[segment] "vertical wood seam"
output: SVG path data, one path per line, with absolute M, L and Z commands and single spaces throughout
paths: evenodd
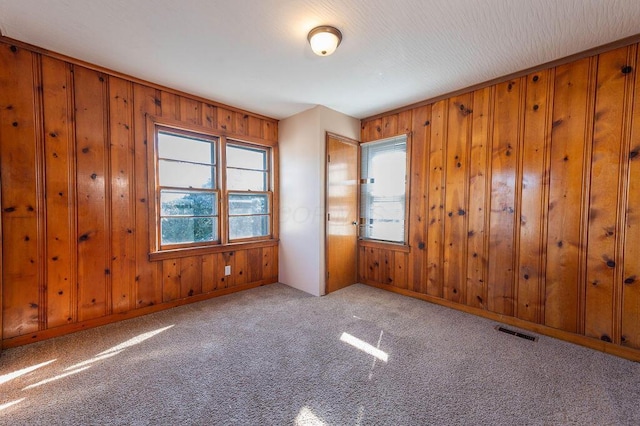
M 466 165 L 463 180 L 463 206 L 465 213 L 463 220 L 463 231 L 462 238 L 465 240 L 461 246 L 462 254 L 461 274 L 460 281 L 461 285 L 460 292 L 460 303 L 467 305 L 468 274 L 469 232 L 470 200 L 471 156 L 473 141 L 473 128 L 475 113 L 472 109 L 467 125 L 467 132 L 465 152 L 465 157 Z M 469 97 L 469 105 L 474 109 L 474 96 L 475 92 L 470 92 Z
M 493 141 L 495 124 L 494 120 L 495 110 L 495 97 L 496 85 L 490 87 L 489 93 L 487 117 L 487 124 L 486 159 L 485 188 L 484 213 L 484 227 L 485 231 L 483 237 L 484 250 L 483 269 L 483 284 L 482 289 L 483 307 L 486 311 L 488 308 L 488 294 L 489 290 L 488 283 L 489 270 L 490 230 L 490 223 L 492 183 L 492 149 L 491 149 Z
M 580 227 L 578 281 L 577 322 L 577 334 L 585 334 L 586 310 L 586 295 L 587 277 L 588 273 L 587 268 L 589 229 L 589 218 L 591 187 L 591 169 L 594 131 L 598 66 L 598 56 L 589 58 L 589 66 L 587 102 L 585 118 L 585 124 L 586 128 L 583 142 L 585 147 L 583 157 L 581 203 Z
M 518 301 L 519 291 L 519 279 L 520 273 L 519 269 L 520 249 L 521 220 L 522 206 L 523 164 L 524 159 L 523 153 L 524 147 L 525 121 L 527 78 L 526 76 L 520 78 L 519 102 L 518 121 L 516 140 L 516 161 L 514 197 L 514 209 L 513 226 L 514 256 L 512 256 L 512 276 L 511 287 L 512 301 L 511 299 L 513 316 L 519 318 L 519 305 Z
M 555 86 L 555 77 L 556 79 L 555 67 L 549 70 L 547 78 L 547 86 L 546 90 L 547 98 L 547 113 L 545 119 L 544 147 L 543 174 L 543 179 L 542 183 L 543 191 L 541 199 L 541 228 L 539 238 L 539 246 L 541 250 L 541 255 L 538 261 L 539 278 L 538 285 L 538 303 L 539 309 L 537 315 L 537 322 L 541 324 L 544 323 L 546 298 L 546 287 L 547 253 L 549 205 L 550 191 L 551 152 Z
M 38 304 L 38 329 L 43 330 L 47 328 L 47 271 L 46 232 L 47 228 L 46 219 L 45 171 L 44 134 L 44 115 L 43 92 L 42 59 L 40 54 L 32 53 L 33 83 L 34 89 L 33 104 L 35 148 L 35 172 L 36 205 L 37 253 L 38 259 L 36 260 L 38 292 L 39 297 Z
M 441 192 L 440 197 L 440 216 L 441 220 L 439 228 L 440 236 L 440 245 L 438 248 L 439 253 L 438 254 L 439 263 L 438 267 L 440 270 L 438 275 L 440 280 L 438 284 L 439 297 L 444 297 L 444 291 L 445 285 L 444 281 L 445 277 L 444 263 L 445 247 L 445 235 L 446 213 L 444 209 L 446 205 L 447 181 L 446 183 L 447 166 L 448 140 L 449 134 L 448 129 L 449 117 L 450 99 L 446 99 L 443 111 L 443 126 L 441 163 L 442 167 L 440 183 Z
M 104 270 L 105 278 L 105 315 L 111 315 L 113 312 L 113 293 L 112 276 L 111 271 L 113 270 L 112 251 L 113 242 L 112 239 L 112 211 L 111 213 L 112 199 L 111 149 L 110 108 L 110 76 L 106 75 L 102 85 L 102 104 L 104 105 L 103 114 L 103 144 L 105 153 L 103 162 L 105 173 L 105 199 L 104 203 L 105 223 L 105 242 L 106 246 L 105 253 L 105 264 L 108 268 L 108 273 Z
M 69 162 L 69 202 L 68 206 L 70 211 L 69 218 L 70 231 L 71 281 L 70 286 L 71 290 L 70 303 L 71 322 L 76 323 L 79 315 L 78 274 L 78 248 L 77 244 L 78 238 L 78 220 L 77 216 L 78 210 L 77 201 L 77 144 L 75 118 L 75 69 L 73 64 L 68 64 L 67 71 L 67 106 L 68 110 L 67 114 L 67 124 L 69 137 L 68 146 L 72 157 Z
M 433 105 L 429 105 L 427 111 L 427 115 L 426 119 L 429 123 L 429 127 L 425 129 L 424 140 L 423 142 L 424 146 L 423 151 L 425 156 L 423 160 L 423 168 L 424 174 L 423 189 L 428 192 L 423 199 L 424 212 L 423 225 L 423 234 L 424 250 L 420 250 L 422 254 L 420 258 L 423 263 L 422 267 L 421 280 L 418 284 L 418 290 L 424 290 L 425 295 L 427 292 L 429 273 L 428 255 L 429 245 L 429 202 L 428 193 L 430 186 L 430 172 L 431 150 L 433 119 Z
M 628 201 L 628 186 L 630 165 L 629 160 L 629 155 L 631 144 L 633 109 L 635 94 L 635 81 L 637 77 L 637 45 L 628 46 L 627 55 L 627 64 L 631 64 L 634 73 L 633 78 L 626 77 L 623 103 L 621 145 L 619 162 L 620 166 L 618 181 L 618 201 L 616 223 L 616 242 L 614 258 L 616 263 L 614 275 L 612 320 L 613 328 L 612 339 L 615 344 L 621 344 L 622 332 L 622 316 L 623 308 L 622 289 L 624 278 L 624 249 L 626 241 L 626 208 Z
M 136 267 L 137 262 L 136 249 L 137 237 L 138 233 L 135 226 L 137 218 L 136 213 L 136 196 L 135 185 L 136 179 L 135 156 L 135 113 L 134 90 L 133 83 L 127 81 L 127 94 L 129 109 L 129 142 L 127 147 L 128 161 L 130 170 L 129 189 L 129 225 L 132 226 L 133 234 L 132 241 L 129 245 L 130 252 L 128 253 L 131 258 L 127 259 L 129 266 L 129 276 L 127 277 L 129 281 L 129 309 L 135 309 L 136 305 L 136 289 L 135 278 L 137 274 Z

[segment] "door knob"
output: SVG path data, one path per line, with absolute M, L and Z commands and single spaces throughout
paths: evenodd
M 353 221 L 352 224 L 352 225 L 357 226 L 357 221 Z

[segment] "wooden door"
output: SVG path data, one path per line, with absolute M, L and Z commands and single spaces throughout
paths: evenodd
M 356 283 L 357 265 L 357 258 L 358 176 L 358 142 L 332 134 L 327 134 L 326 183 L 326 294 Z

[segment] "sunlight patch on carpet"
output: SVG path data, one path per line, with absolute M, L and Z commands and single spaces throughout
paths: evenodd
M 76 370 L 61 374 L 51 378 L 43 380 L 39 382 L 28 386 L 22 389 L 23 391 L 31 389 L 51 382 L 59 380 L 66 377 L 86 370 L 90 368 L 92 366 L 87 366 Z
M 117 352 L 130 347 L 138 344 L 150 338 L 171 328 L 175 325 L 171 325 L 166 327 L 155 330 L 149 332 L 143 333 L 124 342 L 98 354 L 97 356 L 101 356 L 113 352 Z
M 351 345 L 352 346 L 384 362 L 388 362 L 388 354 L 385 352 L 358 338 L 344 331 L 340 338 L 340 340 Z
M 317 416 L 313 412 L 309 407 L 303 406 L 296 417 L 294 421 L 294 425 L 299 426 L 324 426 L 327 424 Z
M 5 383 L 13 379 L 29 373 L 37 369 L 45 366 L 57 360 L 53 359 L 30 367 L 24 368 L 11 373 L 5 374 L 0 377 L 0 384 Z
M 23 398 L 16 400 L 2 404 L 0 406 L 0 411 L 1 411 L 12 406 L 17 404 L 21 402 L 27 398 Z

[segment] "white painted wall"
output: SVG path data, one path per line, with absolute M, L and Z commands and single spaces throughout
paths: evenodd
M 325 170 L 326 132 L 330 132 L 353 139 L 359 140 L 360 128 L 359 120 L 322 106 L 317 106 L 279 122 L 280 184 L 280 225 L 279 278 L 280 282 L 314 295 L 319 296 L 325 294 L 325 223 L 324 219 L 325 199 Z

